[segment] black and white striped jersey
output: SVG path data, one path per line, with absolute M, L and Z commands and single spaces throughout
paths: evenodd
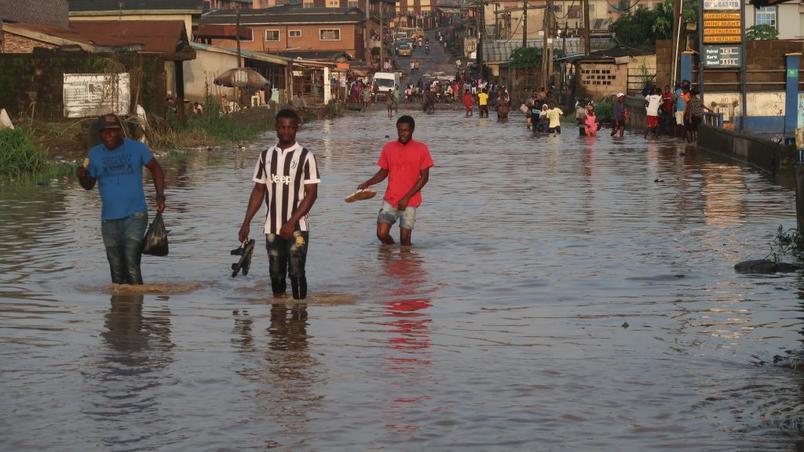
M 296 142 L 294 145 L 284 150 L 275 146 L 261 152 L 254 171 L 253 182 L 265 184 L 267 188 L 266 203 L 268 210 L 266 217 L 265 228 L 265 234 L 278 234 L 283 224 L 288 221 L 305 196 L 304 186 L 308 184 L 316 184 L 320 182 L 318 168 L 313 153 Z M 301 218 L 298 225 L 300 230 L 309 231 L 309 214 Z

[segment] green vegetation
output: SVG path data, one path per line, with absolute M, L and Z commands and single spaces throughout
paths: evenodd
M 146 135 L 151 146 L 156 149 L 176 149 L 223 144 L 229 142 L 239 142 L 251 140 L 260 133 L 273 128 L 273 119 L 276 109 L 270 108 L 249 109 L 229 114 L 221 114 L 220 106 L 216 98 L 209 96 L 204 104 L 204 113 L 197 115 L 189 115 L 185 125 L 181 127 L 176 116 L 172 115 L 167 121 L 157 119 L 150 122 Z
M 786 232 L 781 224 L 777 230 L 774 240 L 770 243 L 770 251 L 766 259 L 770 259 L 777 263 L 783 260 L 784 257 L 791 256 L 800 261 L 804 261 L 804 237 L 802 237 L 798 230 L 794 228 L 787 231 Z
M 613 106 L 611 97 L 605 97 L 595 104 L 595 115 L 601 120 L 610 120 L 613 116 Z
M 509 67 L 516 69 L 537 69 L 541 67 L 542 53 L 542 48 L 528 47 L 525 48 L 521 47 L 513 50 L 510 58 Z
M 657 40 L 672 38 L 673 4 L 671 0 L 666 0 L 652 10 L 640 5 L 634 10 L 630 10 L 610 25 L 610 31 L 614 33 L 615 39 L 620 45 L 628 47 L 654 47 Z M 684 2 L 682 15 L 685 22 L 695 22 L 697 15 L 697 1 Z
M 777 29 L 773 26 L 769 25 L 755 25 L 748 28 L 745 35 L 747 40 L 751 41 L 756 40 L 773 40 L 778 39 L 779 34 Z
M 18 177 L 23 174 L 39 172 L 46 168 L 48 162 L 47 153 L 42 147 L 35 145 L 33 140 L 29 132 L 20 128 L 14 129 L 4 129 L 0 130 L 0 172 L 0 176 L 5 177 Z

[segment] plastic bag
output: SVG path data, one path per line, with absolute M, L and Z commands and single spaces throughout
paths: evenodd
M 168 232 L 165 228 L 161 213 L 157 213 L 152 223 L 150 224 L 145 236 L 144 241 L 143 254 L 146 254 L 156 256 L 167 256 L 169 251 L 168 242 Z

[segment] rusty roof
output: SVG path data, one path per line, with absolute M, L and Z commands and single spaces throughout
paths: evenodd
M 191 50 L 187 38 L 183 21 L 136 20 L 84 21 L 78 21 L 72 20 L 69 27 L 98 46 L 121 46 L 133 44 L 141 44 L 143 52 L 169 54 Z
M 125 50 L 159 54 L 170 60 L 184 60 L 194 58 L 194 51 L 191 47 L 187 38 L 183 21 L 153 21 L 118 20 L 113 21 L 71 21 L 67 28 L 41 24 L 3 24 L 7 32 L 22 35 L 32 39 L 60 46 L 67 45 L 79 45 L 84 51 L 97 52 Z

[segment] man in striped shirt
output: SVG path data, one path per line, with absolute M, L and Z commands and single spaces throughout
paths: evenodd
M 305 271 L 306 256 L 309 236 L 309 212 L 317 197 L 317 188 L 320 181 L 316 161 L 312 152 L 295 142 L 300 118 L 294 110 L 284 109 L 277 113 L 276 124 L 278 144 L 261 152 L 253 176 L 254 186 L 252 190 L 244 220 L 239 232 L 240 242 L 248 240 L 251 220 L 260 208 L 264 200 L 268 209 L 264 229 L 269 260 L 269 270 L 274 297 L 283 297 L 286 291 L 286 279 L 289 273 L 294 300 L 306 298 L 307 287 Z

